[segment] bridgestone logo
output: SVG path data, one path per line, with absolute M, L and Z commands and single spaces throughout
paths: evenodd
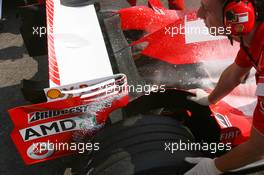
M 30 123 L 42 120 L 49 118 L 52 118 L 61 116 L 69 114 L 74 114 L 83 113 L 87 112 L 88 105 L 82 105 L 84 106 L 80 106 L 69 108 L 68 108 L 61 110 L 57 110 L 41 111 L 36 112 L 28 114 L 28 123 Z

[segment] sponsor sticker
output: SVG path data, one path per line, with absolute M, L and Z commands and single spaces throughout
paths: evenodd
M 101 96 L 106 94 L 110 95 L 116 92 L 116 90 L 122 91 L 126 91 L 127 81 L 126 75 L 122 74 L 117 74 L 115 75 L 101 78 L 84 82 L 55 87 L 51 88 L 48 88 L 44 89 L 45 94 L 48 101 L 55 101 L 74 97 L 81 96 Z
M 102 89 L 92 88 L 91 92 L 86 91 L 84 95 L 68 98 L 47 102 L 45 103 L 35 104 L 13 108 L 8 111 L 11 118 L 14 124 L 14 129 L 11 134 L 11 137 L 23 159 L 26 164 L 32 164 L 79 152 L 77 149 L 53 149 L 49 146 L 59 145 L 55 148 L 66 147 L 64 146 L 72 148 L 74 146 L 80 150 L 83 146 L 91 147 L 88 145 L 79 144 L 83 140 L 92 138 L 104 125 L 108 117 L 111 112 L 128 104 L 129 99 L 128 92 L 119 89 L 114 85 L 125 85 L 126 79 L 125 75 L 120 77 L 125 78 L 122 83 L 116 82 L 107 88 L 112 90 L 107 93 L 102 93 Z M 56 96 L 58 92 L 54 91 L 52 95 Z M 97 86 L 95 80 L 93 86 Z M 78 142 L 78 144 L 73 144 L 74 142 Z M 50 143 L 48 146 L 44 143 Z M 96 144 L 92 146 L 96 148 Z
M 27 149 L 27 153 L 28 157 L 32 158 L 30 159 L 38 160 L 50 157 L 54 152 L 54 149 L 51 149 L 47 146 L 49 146 L 48 143 L 44 142 L 37 142 L 39 143 L 34 143 Z

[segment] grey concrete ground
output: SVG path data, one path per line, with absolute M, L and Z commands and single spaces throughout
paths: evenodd
M 51 175 L 62 174 L 67 166 L 69 167 L 71 157 L 63 158 L 45 163 L 31 166 L 26 166 L 17 151 L 10 137 L 10 133 L 12 132 L 13 126 L 12 122 L 7 114 L 7 110 L 13 107 L 28 104 L 23 98 L 20 89 L 21 88 L 20 81 L 23 79 L 42 80 L 48 78 L 47 69 L 47 56 L 35 57 L 36 58 L 29 57 L 23 43 L 22 38 L 19 32 L 20 20 L 16 16 L 16 10 L 13 2 L 9 0 L 4 0 L 4 18 L 6 19 L 4 22 L 4 29 L 0 31 L 0 139 L 0 175 L 47 175 L 47 174 Z M 200 3 L 196 0 L 189 0 L 187 5 L 190 9 Z M 141 0 L 139 4 L 145 3 L 145 1 Z
M 48 78 L 47 71 L 47 56 L 44 56 L 33 58 L 28 55 L 23 43 L 22 38 L 19 32 L 20 20 L 16 16 L 17 12 L 12 1 L 6 0 L 3 5 L 4 5 L 3 17 L 5 18 L 4 25 L 4 29 L 0 31 L 0 139 L 1 137 L 0 146 L 0 175 L 25 175 L 32 174 L 30 175 L 39 174 L 43 175 L 52 174 L 59 174 L 59 171 L 64 171 L 64 167 L 67 158 L 62 159 L 43 164 L 31 166 L 26 166 L 17 151 L 10 137 L 13 127 L 13 125 L 7 113 L 7 110 L 13 107 L 28 104 L 23 98 L 20 89 L 21 88 L 20 81 L 23 79 L 30 79 L 39 80 Z

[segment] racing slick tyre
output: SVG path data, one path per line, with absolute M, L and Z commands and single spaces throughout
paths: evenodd
M 183 147 L 180 149 L 179 145 L 183 143 L 187 144 L 196 141 L 188 129 L 183 126 L 176 120 L 169 117 L 150 115 L 137 115 L 139 116 L 132 117 L 115 124 L 110 127 L 103 130 L 97 134 L 93 141 L 100 144 L 100 150 L 92 153 L 93 160 L 89 164 L 85 173 L 85 174 L 96 175 L 133 175 L 131 174 L 144 175 L 148 174 L 155 175 L 159 175 L 182 174 L 193 166 L 185 162 L 184 157 L 194 157 L 201 156 L 200 151 L 190 151 Z

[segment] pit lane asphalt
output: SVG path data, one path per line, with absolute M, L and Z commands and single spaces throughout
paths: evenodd
M 61 175 L 65 170 L 65 168 L 70 167 L 71 161 L 71 157 L 67 157 L 31 166 L 26 166 L 20 156 L 10 137 L 10 134 L 13 129 L 13 125 L 7 113 L 7 110 L 13 107 L 29 104 L 28 102 L 24 100 L 20 90 L 21 86 L 20 83 L 22 79 L 40 80 L 44 80 L 48 79 L 47 56 L 42 56 L 33 58 L 28 55 L 23 43 L 22 37 L 19 32 L 20 23 L 20 19 L 16 16 L 17 12 L 13 1 L 7 0 L 9 1 L 4 1 L 4 6 L 3 17 L 7 19 L 4 22 L 4 29 L 0 31 L 0 175 Z M 195 8 L 200 3 L 196 0 L 187 0 L 187 8 Z M 115 7 L 118 6 L 117 0 L 113 0 Z M 138 4 L 145 4 L 145 0 L 141 0 Z M 123 7 L 122 3 L 120 3 L 120 7 Z M 166 5 L 166 0 L 163 1 Z M 110 0 L 109 3 L 113 3 Z M 68 175 L 69 173 L 64 173 Z
M 42 164 L 31 166 L 26 166 L 18 153 L 18 152 L 10 137 L 10 134 L 13 129 L 13 125 L 7 113 L 7 110 L 13 107 L 28 104 L 23 98 L 20 89 L 21 88 L 20 81 L 23 79 L 39 80 L 48 78 L 47 69 L 47 56 L 35 57 L 36 58 L 29 57 L 23 43 L 21 35 L 19 33 L 20 19 L 16 17 L 17 12 L 15 7 L 15 3 L 11 1 L 4 1 L 4 18 L 7 18 L 4 22 L 4 29 L 0 31 L 0 103 L 0 173 L 2 175 L 36 175 L 59 174 L 63 174 L 65 166 L 66 158 Z

